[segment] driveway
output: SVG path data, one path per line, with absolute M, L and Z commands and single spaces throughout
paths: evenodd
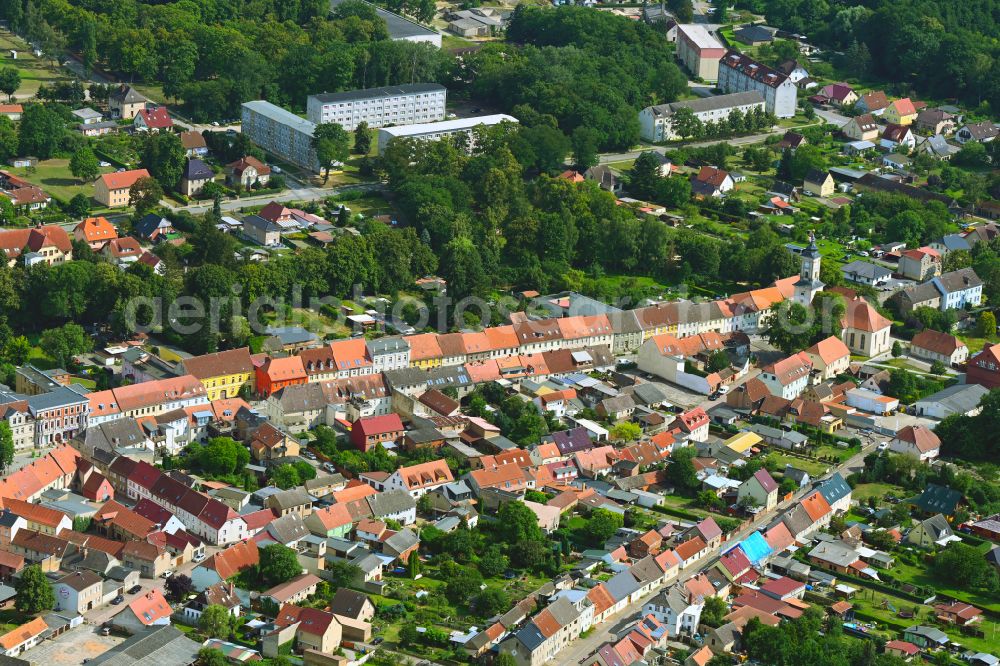
M 124 637 L 115 635 L 101 636 L 96 627 L 85 623 L 49 641 L 45 641 L 29 651 L 24 655 L 30 662 L 47 666 L 66 665 L 77 665 L 101 655 L 124 641 Z
M 294 202 L 322 200 L 336 195 L 343 192 L 358 190 L 363 191 L 372 191 L 381 190 L 384 186 L 378 183 L 359 184 L 330 189 L 307 186 L 299 187 L 287 190 L 281 193 L 222 201 L 220 206 L 223 211 L 237 211 L 250 207 L 264 205 L 272 201 L 283 202 Z M 169 207 L 173 210 L 185 210 L 193 214 L 202 214 L 211 210 L 213 206 L 213 202 L 204 202 L 181 207 Z
M 844 126 L 850 121 L 849 117 L 840 114 L 835 111 L 816 108 L 816 115 L 823 119 L 826 122 L 834 125 L 839 128 Z

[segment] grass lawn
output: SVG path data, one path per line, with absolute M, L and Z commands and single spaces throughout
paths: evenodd
M 94 195 L 94 187 L 93 182 L 84 182 L 72 175 L 69 169 L 69 159 L 54 158 L 48 160 L 40 161 L 36 167 L 21 167 L 8 169 L 11 173 L 37 185 L 56 198 L 67 202 L 80 192 L 92 199 Z M 101 169 L 102 174 L 112 172 L 114 168 L 106 167 Z
M 813 453 L 821 458 L 826 457 L 831 457 L 843 462 L 849 459 L 858 452 L 858 449 L 852 448 L 843 448 L 833 445 L 822 445 L 813 449 Z
M 908 493 L 900 486 L 884 483 L 866 483 L 864 484 L 858 484 L 853 490 L 852 497 L 861 503 L 866 502 L 869 497 L 874 497 L 878 500 L 890 494 L 900 497 Z
M 349 328 L 324 315 L 306 308 L 294 308 L 288 320 L 280 322 L 281 326 L 300 326 L 323 337 L 347 337 L 351 332 Z M 271 313 L 263 318 L 270 324 L 275 322 L 277 314 Z
M 28 44 L 8 31 L 0 31 L 0 51 L 3 55 L 4 66 L 13 66 L 20 72 L 21 84 L 14 96 L 19 99 L 33 98 L 42 83 L 50 84 L 60 80 L 66 80 L 70 78 L 63 70 L 50 61 L 37 58 L 32 52 Z M 10 49 L 17 50 L 17 60 L 10 58 Z
M 623 160 L 625 161 L 611 162 L 606 165 L 620 172 L 625 172 L 629 171 L 633 166 L 636 160 Z
M 767 454 L 767 458 L 776 462 L 783 471 L 786 464 L 805 471 L 811 476 L 814 477 L 824 474 L 828 468 L 829 464 L 792 456 L 775 449 L 770 449 Z
M 933 577 L 924 565 L 912 565 L 898 560 L 896 564 L 889 573 L 898 580 L 932 588 L 940 594 L 960 600 L 980 608 L 1000 613 L 1000 600 L 994 595 L 977 591 L 951 588 Z M 982 549 L 984 554 L 993 544 L 983 544 Z
M 963 335 L 960 334 L 956 336 L 964 342 L 967 346 L 971 355 L 977 353 L 982 350 L 987 343 L 993 344 L 1000 341 L 1000 337 L 994 336 L 987 338 L 978 337 Z

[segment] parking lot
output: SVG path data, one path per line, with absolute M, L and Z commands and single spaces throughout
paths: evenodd
M 51 640 L 44 642 L 27 652 L 25 657 L 33 663 L 49 665 L 77 665 L 102 654 L 125 640 L 124 636 L 101 636 L 97 627 L 85 623 Z

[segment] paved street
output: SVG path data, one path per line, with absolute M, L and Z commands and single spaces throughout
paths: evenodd
M 827 110 L 816 108 L 816 114 L 826 122 L 834 125 L 839 128 L 842 127 L 850 121 L 850 118 L 831 110 Z
M 587 637 L 579 639 L 560 652 L 558 659 L 546 662 L 550 664 L 571 665 L 580 664 L 591 655 L 604 643 L 614 639 L 623 628 L 635 620 L 644 603 L 662 589 L 676 583 L 686 581 L 704 569 L 711 567 L 718 559 L 721 550 L 746 538 L 749 534 L 770 522 L 778 513 L 800 501 L 812 489 L 808 487 L 799 490 L 789 500 L 779 503 L 777 507 L 769 512 L 764 512 L 745 528 L 734 534 L 718 548 L 709 553 L 696 563 L 683 571 L 679 576 L 668 584 L 662 586 L 649 595 L 630 605 L 600 625 Z M 862 468 L 864 457 L 874 449 L 876 444 L 873 440 L 865 443 L 860 452 L 834 470 L 842 472 L 845 476 Z
M 369 191 L 381 190 L 383 186 L 377 183 L 349 185 L 343 187 L 330 189 L 307 186 L 302 186 L 287 190 L 279 194 L 273 194 L 221 201 L 220 207 L 224 211 L 238 211 L 250 207 L 264 205 L 272 201 L 283 202 L 294 202 L 322 200 L 340 193 L 354 190 Z M 160 202 L 172 210 L 185 210 L 194 215 L 205 213 L 212 209 L 213 202 L 204 202 L 178 207 L 170 206 L 165 202 Z

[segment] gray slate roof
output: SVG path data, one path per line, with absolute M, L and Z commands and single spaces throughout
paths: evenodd
M 373 516 L 377 518 L 391 515 L 407 511 L 416 507 L 416 503 L 409 493 L 401 490 L 389 490 L 366 498 L 372 512 Z
M 855 260 L 841 267 L 841 272 L 849 279 L 865 278 L 870 279 L 880 279 L 890 277 L 892 273 L 889 269 L 866 261 L 859 260 Z
M 411 83 L 392 86 L 353 90 L 334 93 L 324 93 L 309 96 L 323 103 L 341 102 L 399 96 L 413 94 L 447 91 L 444 86 L 434 83 Z
M 976 408 L 984 396 L 990 393 L 988 389 L 978 384 L 956 384 L 917 401 L 917 405 L 929 403 L 940 403 L 942 407 L 950 413 L 964 414 Z
M 683 108 L 691 109 L 694 113 L 699 113 L 747 105 L 764 103 L 763 96 L 757 91 L 749 91 L 708 97 L 659 105 L 650 107 L 652 114 L 658 116 L 670 116 Z
M 190 639 L 174 626 L 166 625 L 149 629 L 133 636 L 101 655 L 93 659 L 88 663 L 105 666 L 187 666 L 197 660 L 197 654 L 201 645 Z

